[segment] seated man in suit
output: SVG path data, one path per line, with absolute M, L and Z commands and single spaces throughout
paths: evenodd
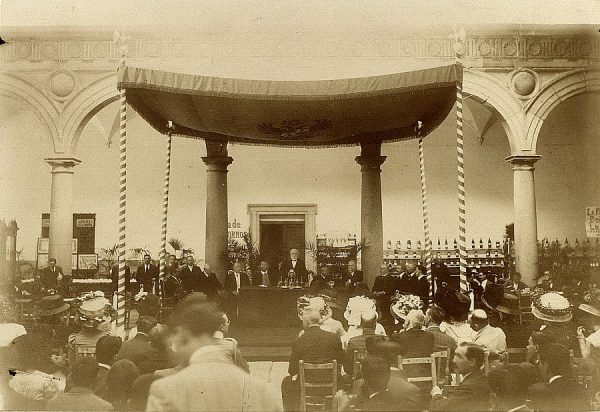
M 363 272 L 358 270 L 357 269 L 356 260 L 349 260 L 347 266 L 348 272 L 346 282 L 345 282 L 348 287 L 350 292 L 353 293 L 357 285 L 358 284 L 363 282 Z
M 581 387 L 573 380 L 569 352 L 564 346 L 554 343 L 550 343 L 541 347 L 540 354 L 540 363 L 546 366 L 549 379 L 547 383 L 538 383 L 533 385 L 529 388 L 528 397 L 532 402 L 535 410 L 544 411 L 579 411 L 590 410 L 590 403 Z
M 463 342 L 457 347 L 453 360 L 456 370 L 456 372 L 463 375 L 463 379 L 460 385 L 444 396 L 439 386 L 434 386 L 431 391 L 432 399 L 430 405 L 430 411 L 485 411 L 490 409 L 490 397 L 491 391 L 486 377 L 481 370 L 484 362 L 484 350 L 479 346 L 470 342 Z
M 153 288 L 153 284 L 158 285 L 159 272 L 157 267 L 151 263 L 151 257 L 149 254 L 145 254 L 143 263 L 137 268 L 136 275 L 136 279 L 139 285 L 143 285 L 144 291 L 150 293 L 156 294 Z
M 377 315 L 375 311 L 371 312 L 365 312 L 361 314 L 360 328 L 362 329 L 362 334 L 351 338 L 348 342 L 344 364 L 344 370 L 346 374 L 352 376 L 354 369 L 354 351 L 361 353 L 366 352 L 366 342 L 369 337 L 375 336 L 375 329 L 377 321 Z
M 123 343 L 117 355 L 118 360 L 126 359 L 130 360 L 138 366 L 142 362 L 147 360 L 154 351 L 154 349 L 151 345 L 150 339 L 148 335 L 153 327 L 157 325 L 156 319 L 150 316 L 141 316 L 137 322 L 137 334 L 133 337 Z
M 281 385 L 282 397 L 285 411 L 298 410 L 300 390 L 298 372 L 299 374 L 299 360 L 310 363 L 328 363 L 336 359 L 340 368 L 344 358 L 344 353 L 339 339 L 335 334 L 324 331 L 320 328 L 321 316 L 319 310 L 305 310 L 303 314 L 302 320 L 305 331 L 302 335 L 293 342 L 288 371 L 289 376 L 285 377 Z M 313 377 L 314 380 L 320 377 Z M 328 373 L 329 380 L 331 375 Z
M 40 276 L 40 280 L 44 289 L 57 289 L 58 285 L 63 279 L 64 274 L 62 268 L 56 265 L 56 258 L 49 258 L 48 263 L 48 267 L 42 270 Z
M 93 393 L 95 383 L 98 372 L 98 364 L 97 360 L 91 357 L 79 357 L 72 366 L 69 377 L 73 387 L 69 391 L 59 395 L 49 401 L 46 406 L 46 410 L 52 410 L 75 411 L 79 410 L 94 411 L 109 411 L 113 410 L 113 406 Z
M 294 271 L 297 280 L 304 284 L 308 282 L 307 274 L 307 270 L 305 264 L 303 260 L 299 258 L 299 253 L 298 249 L 290 249 L 290 258 L 282 262 L 280 268 L 280 276 L 284 279 L 286 278 L 289 271 L 292 270 Z
M 368 394 L 359 405 L 360 411 L 410 411 L 423 410 L 420 400 L 420 390 L 414 385 L 406 381 L 406 379 L 397 375 L 393 369 L 399 372 L 397 368 L 394 368 L 386 358 L 372 355 L 368 355 L 361 363 L 361 371 Z M 393 391 L 391 387 L 391 376 L 394 371 L 395 375 L 395 386 Z M 398 380 L 403 380 L 403 385 L 398 385 Z
M 311 289 L 318 291 L 328 288 L 328 281 L 332 280 L 330 272 L 330 268 L 326 265 L 321 265 L 319 272 L 316 276 L 314 276 L 310 284 Z
M 417 357 L 426 357 L 433 353 L 434 341 L 434 337 L 432 333 L 422 330 L 425 318 L 422 311 L 414 309 L 407 314 L 404 326 L 404 330 L 397 334 L 391 335 L 391 340 L 397 343 L 400 349 L 400 354 L 404 357 L 412 358 Z
M 525 283 L 521 281 L 522 277 L 521 272 L 514 272 L 510 274 L 509 279 L 504 283 L 504 287 L 506 291 L 517 292 L 522 292 L 529 291 L 529 287 Z
M 254 278 L 255 280 L 255 285 L 267 286 L 276 287 L 279 281 L 277 274 L 273 271 L 270 270 L 268 262 L 265 260 L 260 261 L 260 269 Z

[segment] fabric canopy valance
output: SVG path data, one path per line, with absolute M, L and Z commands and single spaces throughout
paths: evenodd
M 415 137 L 415 127 L 418 121 L 422 122 L 421 137 L 434 130 L 445 118 L 455 103 L 457 83 L 462 82 L 462 67 L 458 64 L 409 72 L 360 78 L 308 81 L 277 81 L 222 78 L 159 71 L 133 67 L 121 67 L 118 72 L 118 89 L 127 89 L 127 102 L 149 123 L 161 133 L 168 133 L 167 121 L 172 121 L 175 134 L 208 140 L 281 146 L 333 146 L 408 139 Z

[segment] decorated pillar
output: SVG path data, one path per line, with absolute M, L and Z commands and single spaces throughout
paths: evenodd
M 521 273 L 523 282 L 530 286 L 534 286 L 538 272 L 537 224 L 535 191 L 534 176 L 534 164 L 542 157 L 538 155 L 520 156 L 508 156 L 505 160 L 513 165 L 513 173 L 514 183 L 513 190 L 514 212 L 515 218 L 514 222 L 516 270 Z
M 361 187 L 361 263 L 365 281 L 371 288 L 375 278 L 379 273 L 379 268 L 383 261 L 383 233 L 382 210 L 381 183 L 381 171 L 380 167 L 387 157 L 381 155 L 381 143 L 374 143 L 372 144 L 361 144 L 361 155 L 356 157 L 356 162 L 361 165 L 362 180 Z
M 57 258 L 57 265 L 61 266 L 65 275 L 71 275 L 72 248 L 73 230 L 73 168 L 82 162 L 78 159 L 72 158 L 47 158 L 46 161 L 52 168 L 52 177 L 50 211 L 49 244 L 49 253 L 48 258 Z
M 206 224 L 205 249 L 205 260 L 215 272 L 219 280 L 223 283 L 228 269 L 228 212 L 227 189 L 227 168 L 234 160 L 227 155 L 227 143 L 214 142 L 206 140 L 207 156 L 202 158 L 207 167 Z

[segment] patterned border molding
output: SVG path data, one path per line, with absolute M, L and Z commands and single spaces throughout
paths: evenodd
M 249 41 L 242 46 L 242 41 L 136 40 L 128 42 L 128 59 L 156 59 L 171 58 L 192 59 L 201 57 L 212 58 L 245 57 L 381 57 L 449 59 L 454 57 L 450 39 L 446 38 L 383 37 L 374 39 L 327 39 L 304 43 L 296 41 Z M 519 59 L 576 61 L 581 60 L 593 61 L 600 60 L 600 40 L 585 36 L 510 36 L 474 36 L 466 39 L 466 65 L 471 60 L 510 60 Z M 23 40 L 6 44 L 0 48 L 0 59 L 6 62 L 27 61 L 31 62 L 52 61 L 64 62 L 69 61 L 119 60 L 118 52 L 113 42 L 109 40 Z

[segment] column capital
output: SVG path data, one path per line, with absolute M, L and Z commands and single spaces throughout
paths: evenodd
M 534 164 L 543 156 L 537 155 L 512 155 L 505 158 L 505 161 L 513 165 L 513 170 L 534 171 Z
M 366 156 L 363 155 L 355 157 L 355 161 L 361 165 L 361 171 L 374 170 L 380 170 L 380 166 L 383 164 L 387 157 L 385 156 Z
M 227 167 L 233 162 L 233 158 L 228 156 L 222 156 L 210 156 L 202 157 L 203 162 L 207 165 L 207 171 L 216 171 L 227 172 Z
M 81 160 L 73 157 L 60 157 L 56 158 L 47 158 L 43 159 L 52 167 L 51 173 L 73 173 L 73 168 L 81 163 Z

